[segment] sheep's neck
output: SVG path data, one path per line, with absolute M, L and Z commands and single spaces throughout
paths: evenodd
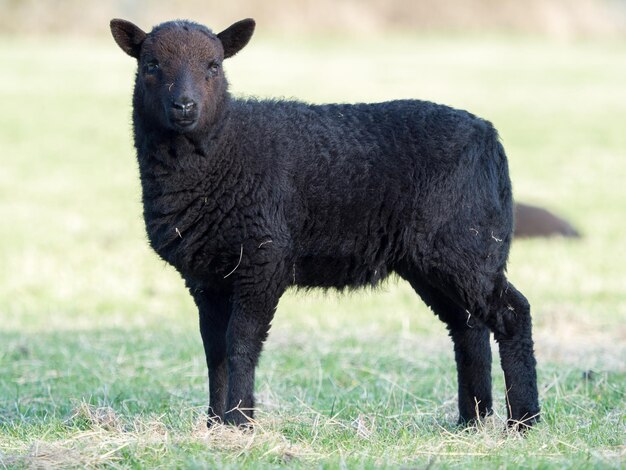
M 227 252 L 231 247 L 225 247 L 221 227 L 239 225 L 236 211 L 225 211 L 238 205 L 236 199 L 245 196 L 240 187 L 244 183 L 243 166 L 228 152 L 234 144 L 216 133 L 212 133 L 212 138 L 197 138 L 193 135 L 179 134 L 163 138 L 163 134 L 155 136 L 145 133 L 142 141 L 136 141 L 142 187 L 146 228 L 151 245 L 159 255 L 182 271 L 191 272 L 208 268 L 190 266 L 188 259 L 195 259 L 193 252 L 200 249 L 203 253 L 202 259 L 215 265 L 212 270 L 218 270 L 225 262 L 209 257 L 209 253 Z

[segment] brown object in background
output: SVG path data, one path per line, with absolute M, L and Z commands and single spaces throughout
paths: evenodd
M 562 236 L 575 238 L 579 238 L 581 235 L 570 223 L 545 209 L 535 206 L 520 203 L 516 203 L 514 218 L 515 221 L 514 238 Z

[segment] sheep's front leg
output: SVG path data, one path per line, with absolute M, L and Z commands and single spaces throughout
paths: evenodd
M 250 279 L 242 285 L 236 293 L 233 300 L 233 312 L 227 332 L 228 378 L 228 394 L 225 418 L 226 423 L 238 426 L 245 426 L 250 424 L 253 417 L 255 369 L 258 363 L 263 344 L 267 337 L 272 319 L 280 297 L 285 290 L 279 283 L 270 281 L 280 276 L 266 275 L 257 273 L 257 279 Z
M 204 346 L 208 370 L 210 395 L 207 426 L 210 426 L 216 422 L 224 421 L 224 415 L 226 410 L 227 372 L 226 334 L 231 314 L 231 303 L 228 295 L 209 294 L 200 289 L 194 288 L 190 290 L 199 310 L 200 330 Z

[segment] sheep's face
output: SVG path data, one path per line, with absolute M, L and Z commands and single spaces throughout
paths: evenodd
M 178 133 L 192 132 L 213 123 L 227 93 L 227 84 L 222 67 L 223 60 L 235 54 L 246 45 L 253 33 L 255 24 L 253 20 L 247 19 L 234 24 L 219 34 L 215 34 L 205 27 L 188 21 L 174 21 L 161 24 L 147 34 L 131 23 L 123 20 L 111 20 L 111 29 L 114 39 L 125 52 L 138 60 L 134 103 L 135 111 L 143 120 Z

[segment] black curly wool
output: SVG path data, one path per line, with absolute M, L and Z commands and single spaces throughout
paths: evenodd
M 505 378 L 510 424 L 531 426 L 539 412 L 529 303 L 504 277 L 512 233 L 512 197 L 506 157 L 493 125 L 466 112 L 423 101 L 407 100 L 373 104 L 343 104 L 313 105 L 295 101 L 235 99 L 229 95 L 221 61 L 237 53 L 250 40 L 255 22 L 245 19 L 217 35 L 191 22 L 164 23 L 148 34 L 124 20 L 112 20 L 111 30 L 121 48 L 139 61 L 133 103 L 134 134 L 142 185 L 145 221 L 150 244 L 158 254 L 180 272 L 198 306 L 209 372 L 210 420 L 245 425 L 253 415 L 254 372 L 279 299 L 288 287 L 354 288 L 376 285 L 393 272 L 404 278 L 447 325 L 454 343 L 458 374 L 460 422 L 469 422 L 492 412 L 490 330 L 498 341 Z

